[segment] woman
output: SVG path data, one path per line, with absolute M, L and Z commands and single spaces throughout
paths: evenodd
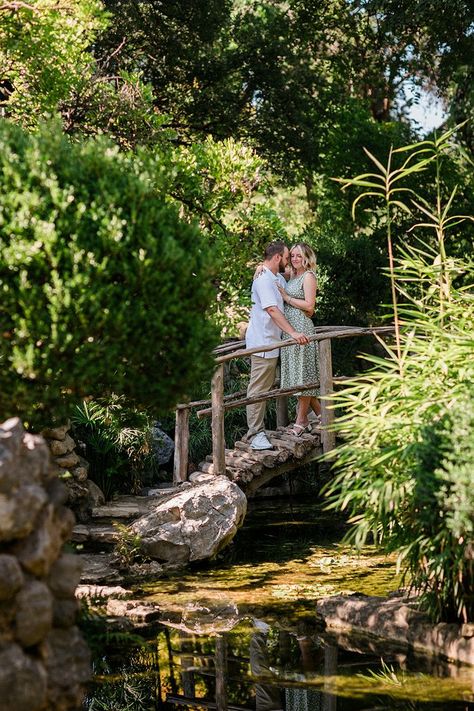
M 315 306 L 317 283 L 315 270 L 316 266 L 316 255 L 309 245 L 303 242 L 299 242 L 290 249 L 291 275 L 285 289 L 280 289 L 285 303 L 284 310 L 285 316 L 289 322 L 296 330 L 309 336 L 315 334 L 315 328 L 308 314 L 312 314 Z M 281 388 L 288 388 L 311 383 L 319 380 L 319 374 L 317 345 L 314 341 L 304 346 L 295 345 L 281 348 Z M 289 431 L 297 437 L 309 429 L 308 412 L 311 407 L 320 420 L 320 404 L 317 398 L 317 389 L 310 389 L 297 394 L 298 399 L 297 416 L 296 421 Z M 289 336 L 283 332 L 283 340 L 289 340 Z

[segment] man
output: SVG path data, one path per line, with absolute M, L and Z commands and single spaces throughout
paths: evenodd
M 262 274 L 254 280 L 252 287 L 252 306 L 249 325 L 246 334 L 246 348 L 270 345 L 280 340 L 282 330 L 301 345 L 308 344 L 308 338 L 302 333 L 295 331 L 284 316 L 283 309 L 283 299 L 277 285 L 285 286 L 285 281 L 282 275 L 289 261 L 289 250 L 283 242 L 277 241 L 269 244 L 265 250 Z M 279 347 L 270 351 L 258 353 L 251 356 L 251 375 L 246 397 L 252 397 L 270 390 L 274 384 L 279 352 Z M 266 408 L 266 401 L 247 406 L 247 418 L 248 430 L 246 439 L 250 441 L 252 449 L 264 450 L 273 448 L 265 433 L 264 421 Z

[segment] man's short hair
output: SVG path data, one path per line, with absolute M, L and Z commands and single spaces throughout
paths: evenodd
M 267 260 L 271 259 L 274 255 L 279 254 L 283 255 L 287 246 L 283 241 L 275 241 L 268 244 L 265 249 L 264 255 L 264 259 Z

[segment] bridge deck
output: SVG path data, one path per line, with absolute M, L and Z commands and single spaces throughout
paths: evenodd
M 231 480 L 235 482 L 250 496 L 259 488 L 275 477 L 304 465 L 318 458 L 322 453 L 320 430 L 314 427 L 311 432 L 306 432 L 300 436 L 296 436 L 288 432 L 288 428 L 279 428 L 274 431 L 267 431 L 267 436 L 275 449 L 258 451 L 252 449 L 248 443 L 241 441 L 236 442 L 233 449 L 225 449 L 225 473 Z M 206 459 L 198 465 L 198 471 L 205 473 L 216 473 L 211 454 Z

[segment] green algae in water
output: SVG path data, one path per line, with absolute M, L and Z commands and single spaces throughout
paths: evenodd
M 395 557 L 385 557 L 373 547 L 367 546 L 361 552 L 339 542 L 343 534 L 342 524 L 326 513 L 321 513 L 314 504 L 289 504 L 284 500 L 277 505 L 258 502 L 249 513 L 243 528 L 238 533 L 231 547 L 223 552 L 216 561 L 178 572 L 145 587 L 146 596 L 162 607 L 176 609 L 199 601 L 206 604 L 218 601 L 236 605 L 243 613 L 257 607 L 257 615 L 267 614 L 275 618 L 283 611 L 288 615 L 288 606 L 297 603 L 294 614 L 299 617 L 302 607 L 312 611 L 317 598 L 334 594 L 355 592 L 374 595 L 385 595 L 399 587 L 400 580 L 396 573 Z

